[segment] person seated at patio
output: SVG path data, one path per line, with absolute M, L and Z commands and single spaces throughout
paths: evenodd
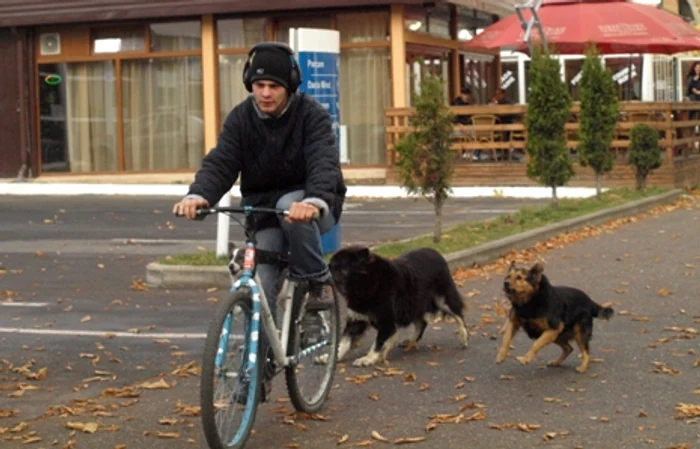
M 690 71 L 687 76 L 686 83 L 686 97 L 691 101 L 700 101 L 700 62 L 695 62 L 692 66 Z M 698 111 L 691 110 L 689 113 L 689 120 L 696 120 L 698 115 Z M 696 133 L 698 132 L 698 128 L 696 125 L 694 128 Z
M 500 88 L 496 90 L 495 96 L 491 100 L 489 104 L 494 105 L 509 105 L 514 104 L 513 101 L 508 98 L 507 97 L 505 89 Z M 516 116 L 512 114 L 499 115 L 499 123 L 504 124 L 512 124 Z M 506 141 L 510 140 L 510 133 L 511 132 L 507 131 L 502 132 L 503 140 Z
M 496 94 L 495 95 L 490 102 L 490 104 L 499 104 L 497 105 L 513 104 L 513 101 L 508 98 L 507 97 L 505 89 L 501 88 L 500 88 L 496 90 Z
M 459 96 L 450 104 L 453 106 L 463 106 L 470 105 L 474 104 L 471 89 L 467 87 L 461 89 Z M 471 117 L 468 115 L 455 115 L 455 123 L 463 125 L 467 125 L 471 124 Z

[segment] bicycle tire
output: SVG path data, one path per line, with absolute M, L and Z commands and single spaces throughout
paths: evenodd
M 324 365 L 326 367 L 323 381 L 319 383 L 318 388 L 311 401 L 305 398 L 299 385 L 298 378 L 297 365 L 293 364 L 285 368 L 285 376 L 289 397 L 296 410 L 308 413 L 315 413 L 322 408 L 330 392 L 336 368 L 340 333 L 340 318 L 338 296 L 335 286 L 331 283 L 333 298 L 331 310 L 329 315 L 331 319 L 330 342 L 332 348 L 329 354 L 328 359 Z M 299 354 L 301 336 L 299 323 L 304 302 L 303 299 L 309 289 L 302 284 L 298 284 L 295 289 L 292 304 L 291 320 L 292 324 L 289 335 L 288 356 L 293 356 Z
M 231 293 L 216 311 L 212 319 L 207 333 L 203 356 L 200 390 L 201 412 L 203 431 L 210 449 L 239 449 L 243 448 L 251 434 L 260 400 L 263 365 L 260 358 L 261 350 L 259 345 L 254 369 L 255 373 L 251 373 L 248 389 L 249 398 L 244 407 L 242 420 L 237 429 L 233 429 L 231 437 L 221 436 L 217 423 L 214 399 L 215 387 L 215 378 L 218 374 L 215 367 L 216 356 L 219 349 L 221 331 L 228 315 L 234 313 L 234 307 L 240 306 L 248 321 L 252 318 L 252 301 L 248 291 L 236 291 Z M 246 343 L 243 355 L 245 361 L 249 359 L 248 347 Z M 246 327 L 246 333 L 250 333 L 250 329 Z M 249 397 L 252 393 L 252 403 Z M 246 341 L 250 337 L 246 336 Z

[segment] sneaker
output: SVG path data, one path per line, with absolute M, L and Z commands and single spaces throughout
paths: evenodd
M 320 282 L 309 282 L 309 299 L 306 304 L 306 312 L 330 310 L 333 305 L 333 294 L 331 284 Z

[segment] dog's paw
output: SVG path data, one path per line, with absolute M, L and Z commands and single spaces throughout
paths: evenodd
M 329 358 L 329 354 L 324 354 L 314 357 L 314 364 L 319 365 L 326 365 L 328 362 Z
M 497 364 L 501 364 L 506 358 L 508 354 L 507 352 L 503 351 L 499 351 L 498 355 L 497 353 L 496 362 Z
M 533 358 L 533 357 L 527 354 L 525 355 L 516 357 L 517 360 L 523 365 L 527 365 L 532 362 Z
M 369 354 L 365 356 L 357 359 L 353 362 L 353 366 L 358 367 L 364 367 L 376 365 L 379 361 L 379 357 L 373 354 Z
M 576 368 L 576 370 L 577 372 L 582 374 L 588 371 L 588 366 L 581 365 Z
M 404 349 L 404 351 L 416 350 L 418 349 L 418 345 L 416 341 L 409 339 L 407 339 L 400 343 L 400 347 Z

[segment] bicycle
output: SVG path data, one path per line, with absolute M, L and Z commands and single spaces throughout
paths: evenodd
M 253 226 L 255 214 L 267 214 L 288 215 L 288 211 L 277 209 L 245 206 L 241 207 L 210 207 L 196 210 L 199 216 L 217 213 L 227 213 L 243 227 L 246 235 L 242 271 L 236 272 L 240 267 L 235 259 L 238 254 L 229 247 L 229 269 L 232 285 L 228 296 L 217 309 L 209 326 L 204 349 L 200 390 L 202 425 L 210 449 L 243 448 L 251 433 L 259 403 L 269 399 L 260 395 L 270 393 L 263 391 L 263 376 L 269 382 L 284 369 L 289 398 L 296 410 L 312 414 L 321 409 L 329 394 L 336 368 L 340 327 L 337 292 L 331 280 L 332 300 L 321 311 L 307 304 L 309 284 L 288 278 L 288 254 L 258 250 Z M 283 312 L 282 329 L 278 329 L 256 272 L 257 263 L 278 263 L 283 269 L 284 282 L 278 296 L 278 317 L 281 303 Z M 313 366 L 323 366 L 324 374 L 309 397 L 304 396 L 298 377 Z M 220 385 L 230 380 L 238 383 L 219 399 L 215 398 Z M 242 408 L 242 419 L 237 428 L 230 425 L 233 421 L 233 414 Z M 300 362 L 328 347 L 328 353 L 315 356 L 307 367 Z M 239 363 L 228 364 L 225 359 L 230 353 L 241 356 Z M 239 322 L 244 325 L 243 333 L 235 334 L 231 327 Z M 268 343 L 262 344 L 260 329 L 261 320 Z M 245 225 L 235 218 L 232 213 L 244 213 Z M 243 343 L 229 350 L 231 341 Z M 273 357 L 268 362 L 268 354 Z

